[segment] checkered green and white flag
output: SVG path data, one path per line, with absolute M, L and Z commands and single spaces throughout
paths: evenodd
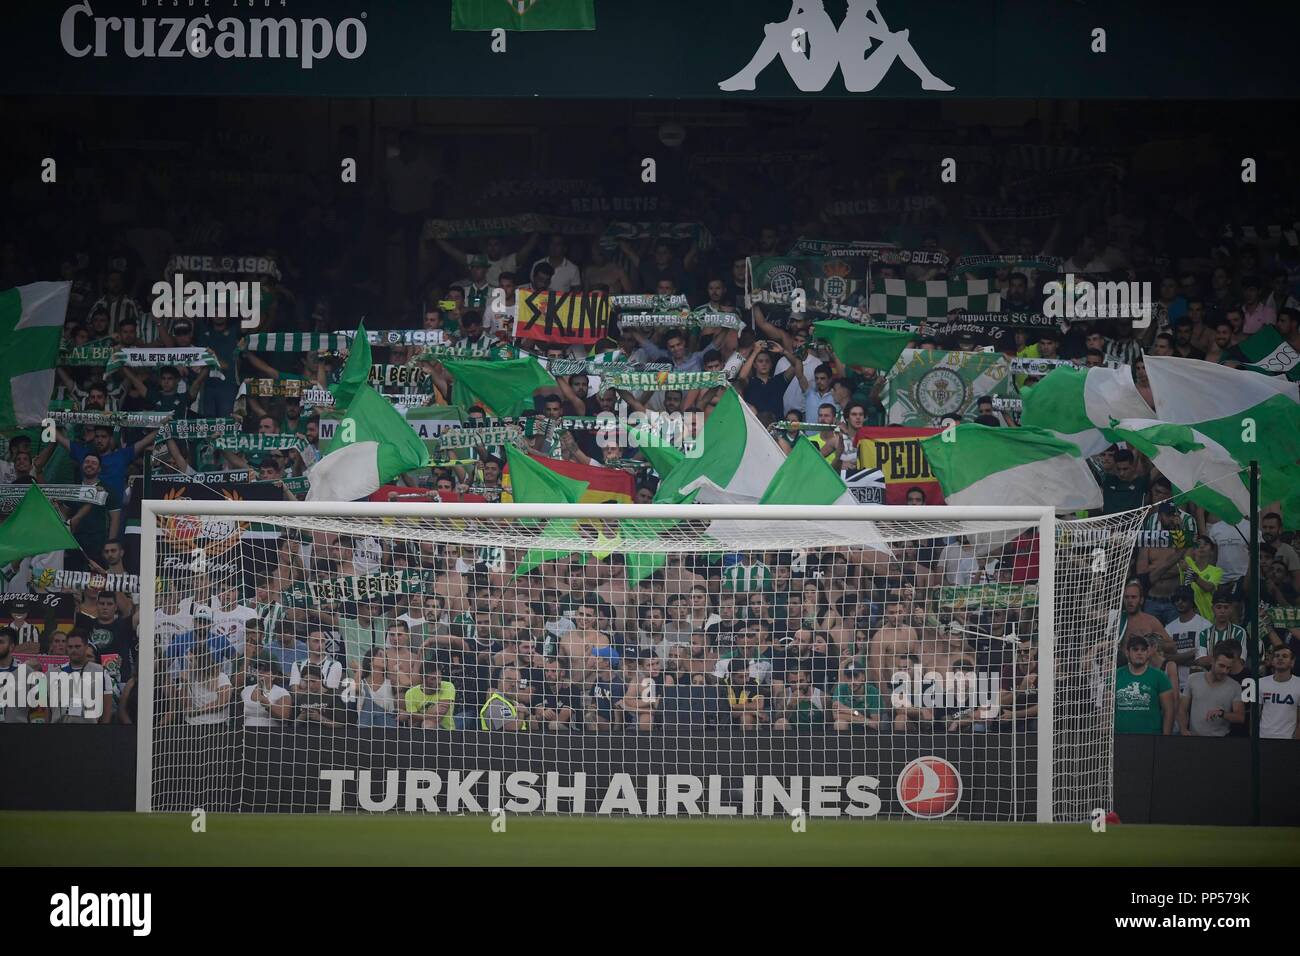
M 893 278 L 873 277 L 870 285 L 869 311 L 873 320 L 897 322 L 944 319 L 953 309 L 977 313 L 999 312 L 1001 308 L 1000 293 L 994 289 L 990 279 L 960 279 L 915 281 Z

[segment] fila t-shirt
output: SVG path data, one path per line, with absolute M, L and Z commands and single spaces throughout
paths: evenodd
M 1293 676 L 1285 682 L 1278 681 L 1275 676 L 1270 675 L 1260 679 L 1259 686 L 1261 707 L 1260 726 L 1261 737 L 1267 738 L 1293 739 L 1297 721 L 1297 708 L 1300 704 L 1300 679 Z

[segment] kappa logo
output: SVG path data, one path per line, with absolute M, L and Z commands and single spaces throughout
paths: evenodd
M 937 819 L 949 814 L 959 805 L 963 791 L 962 779 L 955 766 L 943 758 L 932 756 L 923 756 L 913 760 L 904 767 L 897 780 L 896 791 L 899 802 L 907 813 L 921 819 Z
M 846 15 L 837 29 L 820 0 L 793 0 L 790 12 L 783 22 L 765 24 L 765 37 L 749 63 L 740 71 L 718 85 L 724 91 L 755 90 L 758 75 L 779 56 L 790 77 L 802 92 L 823 91 L 838 68 L 842 75 L 845 89 L 850 92 L 868 92 L 875 89 L 897 60 L 919 77 L 923 89 L 929 91 L 953 91 L 953 87 L 934 75 L 922 61 L 910 42 L 908 30 L 890 31 L 875 0 L 849 0 Z

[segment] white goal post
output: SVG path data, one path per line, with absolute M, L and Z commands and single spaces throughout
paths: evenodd
M 525 808 L 559 812 L 718 813 L 762 814 L 806 805 L 830 815 L 1079 821 L 1112 804 L 1110 688 L 1106 660 L 1137 526 L 1132 515 L 1065 523 L 1042 507 L 390 503 L 148 500 L 142 501 L 137 810 L 315 811 Z M 261 652 L 235 648 L 219 669 L 198 646 L 217 646 L 211 615 L 276 608 L 285 580 L 303 584 L 285 619 L 310 621 L 278 641 L 298 656 L 303 634 L 333 642 L 323 661 L 338 659 L 343 719 L 304 722 L 298 684 L 286 692 L 288 660 L 256 691 Z M 311 577 L 375 567 L 401 554 L 402 574 L 426 587 L 402 585 L 366 626 L 394 619 L 458 575 L 447 624 L 411 611 L 428 636 L 413 670 L 377 642 L 353 648 L 353 619 L 340 612 Z M 948 700 L 910 710 L 891 699 L 885 680 L 865 719 L 856 704 L 862 677 L 906 667 L 910 641 L 917 674 L 933 660 L 956 661 L 953 669 L 1020 680 L 980 717 Z M 567 722 L 534 716 L 530 724 L 492 709 L 506 682 L 530 673 L 543 701 L 552 671 L 564 670 L 576 714 Z M 375 660 L 387 661 L 394 729 L 356 728 L 357 689 Z M 636 648 L 641 620 L 660 621 L 650 604 L 689 605 L 699 591 L 701 608 L 684 612 L 680 655 Z M 577 575 L 573 603 L 588 589 L 606 595 L 589 631 L 579 628 L 573 607 L 555 612 L 557 574 Z M 442 708 L 412 729 L 408 700 L 435 701 L 449 669 L 470 709 Z M 675 661 L 677 696 L 708 699 L 719 715 L 693 720 L 652 713 L 665 703 Z M 514 617 L 535 628 L 535 672 L 510 653 L 520 635 L 493 630 Z M 645 709 L 629 691 L 627 707 L 591 705 L 588 687 L 648 685 Z M 636 589 L 620 570 L 648 552 L 666 557 Z M 797 657 L 828 661 L 824 683 L 809 688 Z M 983 573 L 988 583 L 947 585 L 937 561 L 964 580 Z M 223 541 L 227 562 L 210 562 L 204 542 Z M 537 552 L 542 563 L 513 578 L 509 569 Z M 956 776 L 954 800 L 936 776 L 945 766 Z M 293 678 L 315 667 L 311 639 Z M 207 705 L 211 688 L 224 688 L 230 706 Z M 573 652 L 563 635 L 599 634 Z M 588 796 L 573 791 L 595 778 L 609 785 Z M 520 713 L 547 716 L 551 711 L 531 702 Z M 480 543 L 487 563 L 462 556 Z M 438 805 L 461 786 L 462 804 Z M 212 666 L 208 685 L 193 669 Z M 737 592 L 740 579 L 764 584 Z M 365 571 L 337 577 L 356 583 Z

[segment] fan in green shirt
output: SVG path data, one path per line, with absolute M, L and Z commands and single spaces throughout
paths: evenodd
M 879 729 L 881 706 L 880 694 L 875 685 L 866 681 L 866 668 L 856 661 L 844 668 L 849 681 L 838 683 L 832 692 L 832 709 L 836 730 L 848 730 L 857 726 Z
M 1145 734 L 1168 735 L 1172 728 L 1175 692 L 1169 679 L 1161 670 L 1148 666 L 1150 648 L 1147 637 L 1133 634 L 1127 641 L 1129 664 L 1117 669 L 1115 690 L 1115 733 L 1120 734 Z

